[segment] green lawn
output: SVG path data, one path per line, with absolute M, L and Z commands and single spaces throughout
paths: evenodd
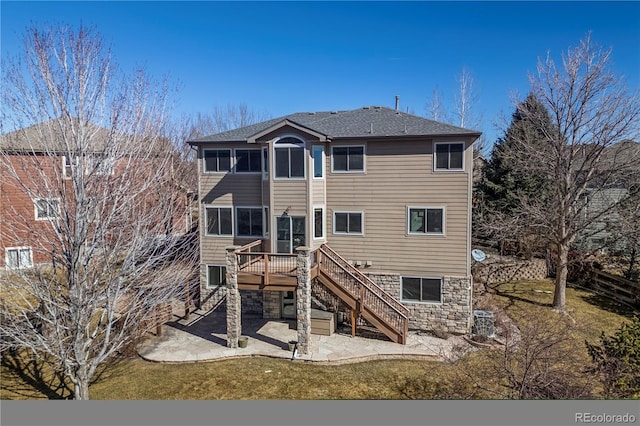
M 248 358 L 232 360 L 183 364 L 157 364 L 135 359 L 128 359 L 110 367 L 90 389 L 91 399 L 135 399 L 158 400 L 187 399 L 387 399 L 420 398 L 446 398 L 468 393 L 470 384 L 458 382 L 460 369 L 456 363 L 442 363 L 433 361 L 395 360 L 374 361 L 342 365 L 317 365 L 263 358 Z M 567 309 L 577 326 L 571 337 L 575 351 L 582 351 L 586 355 L 584 340 L 596 341 L 601 331 L 611 334 L 632 315 L 632 311 L 581 290 L 569 288 L 567 292 Z M 510 317 L 517 323 L 527 317 L 556 318 L 550 308 L 553 286 L 549 280 L 503 284 L 496 287 L 495 303 L 503 307 Z M 1 399 L 39 399 L 69 396 L 69 390 L 56 389 L 58 381 L 34 364 L 30 368 L 10 366 L 12 360 L 5 357 L 3 361 L 0 394 Z M 482 358 L 467 360 L 467 366 L 472 365 L 479 369 L 483 368 Z M 481 392 L 473 396 L 483 398 L 489 395 Z

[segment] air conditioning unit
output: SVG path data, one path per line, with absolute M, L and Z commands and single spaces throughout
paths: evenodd
M 494 316 L 492 312 L 479 310 L 473 310 L 474 319 L 474 323 L 472 329 L 472 334 L 481 336 L 494 337 Z

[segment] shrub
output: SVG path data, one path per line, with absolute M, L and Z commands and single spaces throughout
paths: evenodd
M 590 371 L 597 373 L 604 387 L 605 397 L 610 398 L 640 397 L 640 315 L 638 315 L 629 323 L 625 323 L 617 330 L 613 336 L 608 336 L 603 332 L 600 337 L 598 345 L 586 342 L 587 349 L 594 365 Z

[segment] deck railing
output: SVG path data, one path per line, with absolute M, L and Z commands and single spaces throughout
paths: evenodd
M 262 252 L 262 241 L 258 240 L 241 247 L 236 252 L 239 272 L 265 276 L 265 283 L 269 283 L 269 275 L 295 276 L 297 267 L 297 254 L 270 253 Z
M 360 301 L 363 306 L 405 338 L 408 332 L 408 324 L 409 310 L 398 301 L 381 288 L 373 281 L 353 266 L 327 245 L 323 244 L 318 250 L 320 254 L 320 271 L 328 276 L 355 299 Z

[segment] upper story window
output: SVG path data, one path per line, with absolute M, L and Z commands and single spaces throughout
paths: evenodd
M 78 162 L 78 158 L 64 155 L 66 156 L 62 156 L 62 170 L 63 178 L 68 179 L 73 176 L 73 171 L 77 168 Z
M 231 169 L 231 149 L 204 149 L 203 154 L 203 160 L 204 172 L 221 172 L 219 173 L 229 172 Z
M 113 175 L 114 171 L 114 167 L 115 159 L 105 154 L 94 154 L 86 157 L 86 174 L 105 175 Z
M 233 236 L 232 217 L 232 208 L 228 207 L 205 207 L 206 235 L 211 236 Z
M 33 266 L 32 257 L 32 251 L 31 247 L 10 247 L 5 249 L 5 264 L 8 269 L 12 269 L 29 268 Z
M 313 165 L 313 178 L 323 178 L 324 172 L 324 147 L 320 145 L 314 145 L 312 149 Z
M 338 234 L 363 235 L 363 212 L 334 212 L 333 217 L 333 234 Z
M 263 148 L 262 149 L 262 176 L 263 180 L 268 180 L 269 178 L 269 170 L 268 159 L 269 157 L 268 152 L 269 152 L 267 147 Z
M 274 147 L 275 161 L 275 178 L 305 178 L 305 153 L 304 142 L 298 139 L 291 137 L 286 137 L 277 141 Z
M 261 149 L 235 149 L 236 162 L 235 171 L 239 173 L 260 173 L 262 168 Z
M 338 146 L 336 147 L 332 147 L 332 172 L 364 172 L 364 146 Z
M 59 201 L 58 199 L 37 199 L 34 201 L 35 207 L 35 216 L 36 220 L 40 220 L 53 219 L 58 218 L 60 214 Z
M 409 234 L 427 234 L 444 235 L 444 209 L 440 207 L 408 207 L 408 230 Z
M 435 143 L 435 151 L 434 170 L 439 171 L 444 170 L 461 171 L 464 169 L 464 142 L 456 142 L 454 143 Z
M 263 207 L 249 208 L 251 207 L 237 207 L 236 212 L 237 236 L 242 237 L 263 237 Z

